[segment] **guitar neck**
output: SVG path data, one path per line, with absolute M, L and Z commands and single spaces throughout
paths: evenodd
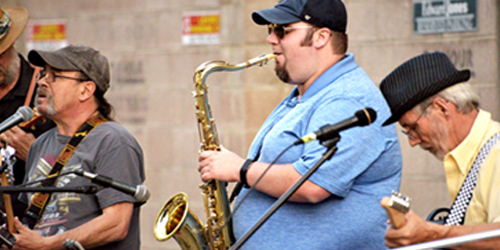
M 11 202 L 11 198 L 9 194 L 5 193 L 4 192 L 3 196 L 5 211 L 7 219 L 7 228 L 10 233 L 14 233 L 15 232 L 14 225 L 14 221 L 13 210 Z M 6 173 L 2 173 L 4 174 L 1 174 L 1 185 L 4 186 L 8 186 L 9 184 L 8 179 L 7 181 Z

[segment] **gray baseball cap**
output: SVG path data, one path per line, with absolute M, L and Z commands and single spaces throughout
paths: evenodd
M 71 45 L 55 51 L 31 50 L 28 55 L 29 62 L 37 66 L 43 67 L 47 65 L 59 70 L 81 71 L 94 82 L 99 89 L 104 93 L 106 92 L 110 85 L 110 72 L 108 59 L 97 50 L 85 45 Z

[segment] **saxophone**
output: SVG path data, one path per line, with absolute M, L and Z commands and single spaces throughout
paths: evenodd
M 201 185 L 202 194 L 207 218 L 207 223 L 204 227 L 200 222 L 196 215 L 189 210 L 189 201 L 186 193 L 178 193 L 168 200 L 164 205 L 158 214 L 154 226 L 154 234 L 157 240 L 164 241 L 172 237 L 175 239 L 182 249 L 228 249 L 234 242 L 234 238 L 231 222 L 227 221 L 230 214 L 229 204 L 225 187 L 227 183 L 219 181 L 212 180 Z M 196 69 L 193 79 L 195 86 L 194 96 L 196 100 L 196 112 L 200 142 L 200 151 L 213 150 L 220 150 L 220 145 L 214 119 L 212 115 L 207 96 L 207 92 L 208 88 L 205 81 L 209 74 L 219 71 L 235 71 L 247 68 L 256 65 L 262 66 L 277 56 L 273 54 L 264 54 L 239 64 L 233 65 L 227 63 L 223 61 L 209 61 L 202 64 Z

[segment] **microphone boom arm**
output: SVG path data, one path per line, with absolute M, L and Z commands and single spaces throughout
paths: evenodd
M 4 186 L 0 187 L 0 193 L 6 193 L 29 192 L 37 192 L 44 193 L 63 192 L 74 193 L 95 194 L 98 190 L 97 186 L 89 185 L 88 186 L 74 187 L 38 187 L 40 186 L 34 187 L 30 187 L 8 186 Z

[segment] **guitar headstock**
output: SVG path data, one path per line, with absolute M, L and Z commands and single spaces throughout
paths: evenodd
M 6 168 L 3 174 L 2 172 L 1 182 L 2 186 L 8 186 L 13 185 L 15 180 L 12 168 L 10 166 Z
M 16 150 L 10 147 L 7 147 L 5 148 L 0 149 L 1 165 L 0 169 L 1 183 L 4 186 L 9 185 L 13 185 L 14 181 L 13 167 L 17 159 L 14 157 L 15 151 Z
M 0 178 L 1 186 L 8 186 L 14 184 L 13 166 L 16 160 L 14 156 L 15 152 L 15 149 L 7 146 L 7 147 L 0 149 L 0 154 L 2 158 L 0 170 Z M 14 223 L 13 224 L 14 219 L 13 212 L 10 195 L 6 193 L 3 193 L 3 200 L 6 216 L 7 230 L 0 228 L 0 242 L 1 242 L 11 248 L 15 241 L 15 238 L 10 234 L 15 232 Z
M 392 226 L 396 229 L 402 227 L 405 223 L 405 214 L 410 210 L 410 206 L 411 200 L 410 198 L 398 192 L 393 191 L 391 197 L 384 197 L 381 202 L 381 206 L 385 208 L 388 216 L 390 220 Z

